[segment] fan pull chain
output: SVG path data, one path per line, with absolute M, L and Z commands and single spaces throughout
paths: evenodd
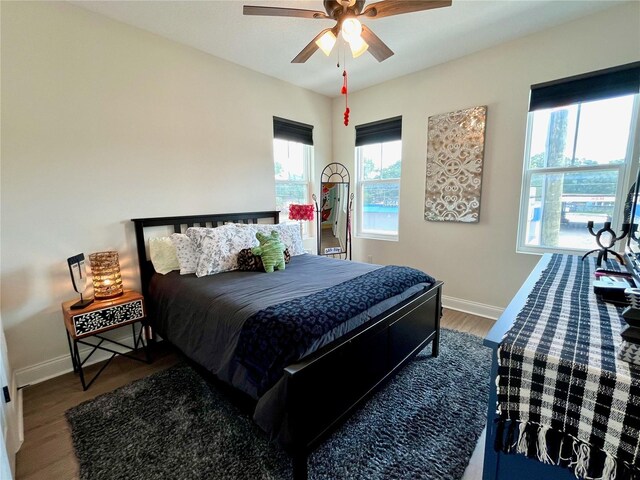
M 344 122 L 344 126 L 348 126 L 349 122 L 349 118 L 350 110 L 348 106 L 348 75 L 345 67 L 343 74 L 343 85 L 341 90 L 341 94 L 345 96 L 345 101 Z
M 338 48 L 336 49 L 337 51 L 337 55 L 338 59 L 337 66 L 338 70 L 342 65 L 346 68 L 345 44 L 345 43 L 341 36 L 339 42 L 337 42 Z M 341 63 L 341 59 L 342 57 L 342 61 Z

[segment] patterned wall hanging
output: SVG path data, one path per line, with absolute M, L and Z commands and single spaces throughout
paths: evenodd
M 442 221 L 475 223 L 479 220 L 487 106 L 481 106 L 428 117 L 426 190 L 425 197 L 425 219 L 429 221 Z

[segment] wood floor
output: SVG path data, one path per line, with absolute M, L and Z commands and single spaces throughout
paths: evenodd
M 84 401 L 127 384 L 132 381 L 169 367 L 178 361 L 178 356 L 166 347 L 155 354 L 154 361 L 151 365 L 120 357 L 115 358 L 87 392 L 83 392 L 77 376 L 71 373 L 25 388 L 23 392 L 24 422 L 24 442 L 17 456 L 16 463 L 16 474 L 17 480 L 37 479 L 50 480 L 78 479 L 78 466 L 74 453 L 69 429 L 64 414 L 66 410 Z M 468 332 L 481 337 L 485 336 L 494 322 L 488 319 L 446 309 L 442 319 L 442 327 Z M 87 368 L 89 376 L 99 368 L 99 364 Z

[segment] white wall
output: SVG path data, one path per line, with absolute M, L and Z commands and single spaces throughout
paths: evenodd
M 468 301 L 496 307 L 485 309 L 488 314 L 505 307 L 538 260 L 539 256 L 516 254 L 516 238 L 529 90 L 532 84 L 640 60 L 640 3 L 633 2 L 576 21 L 352 94 L 349 98 L 351 120 L 348 129 L 340 123 L 345 99 L 335 99 L 333 105 L 334 159 L 350 166 L 353 172 L 355 125 L 399 115 L 403 117 L 403 153 L 399 242 L 354 239 L 354 259 L 364 261 L 371 255 L 374 263 L 411 265 L 423 269 L 445 282 L 444 295 L 465 302 L 445 301 L 463 308 Z M 480 105 L 488 105 L 485 155 L 480 218 L 479 224 L 429 223 L 424 220 L 424 204 L 427 120 L 430 116 Z M 424 48 L 444 48 L 426 44 Z
M 1 305 L 12 366 L 18 370 L 57 358 L 61 362 L 68 353 L 59 302 L 76 297 L 71 285 L 65 259 L 73 254 L 115 249 L 120 253 L 125 286 L 133 289 L 139 286 L 131 218 L 187 214 L 268 210 L 275 208 L 272 145 L 272 119 L 274 115 L 314 125 L 316 168 L 331 161 L 331 103 L 329 99 L 65 3 L 2 2 L 1 57 L 2 61 L 1 230 Z
M 324 164 L 337 160 L 353 168 L 354 125 L 402 114 L 403 118 L 403 169 L 400 242 L 355 240 L 354 259 L 414 265 L 445 281 L 446 296 L 503 308 L 536 262 L 538 257 L 514 253 L 529 85 L 640 59 L 640 4 L 636 2 L 350 95 L 351 123 L 347 129 L 342 124 L 343 98 L 334 101 L 64 3 L 1 2 L 2 117 L 1 174 L 1 305 L 12 366 L 18 370 L 54 360 L 70 365 L 59 303 L 74 296 L 65 261 L 70 255 L 113 248 L 120 252 L 126 287 L 138 288 L 134 238 L 129 219 L 137 217 L 273 209 L 272 115 L 314 124 L 316 177 Z M 480 224 L 468 225 L 424 222 L 423 215 L 427 117 L 475 105 L 489 105 Z

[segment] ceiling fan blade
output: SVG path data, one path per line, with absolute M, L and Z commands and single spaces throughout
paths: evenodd
M 394 54 L 394 53 L 382 40 L 369 29 L 366 25 L 362 25 L 362 31 L 361 35 L 363 39 L 369 46 L 368 51 L 375 57 L 378 62 L 382 62 Z
M 300 9 L 288 8 L 244 5 L 243 8 L 243 14 L 246 15 L 279 16 L 306 18 L 330 18 L 324 12 L 318 11 Z
M 367 6 L 360 15 L 373 19 L 402 14 L 451 6 L 452 0 L 384 0 Z
M 326 29 L 322 31 L 306 46 L 304 48 L 290 63 L 305 63 L 319 48 L 316 42 L 329 29 Z

